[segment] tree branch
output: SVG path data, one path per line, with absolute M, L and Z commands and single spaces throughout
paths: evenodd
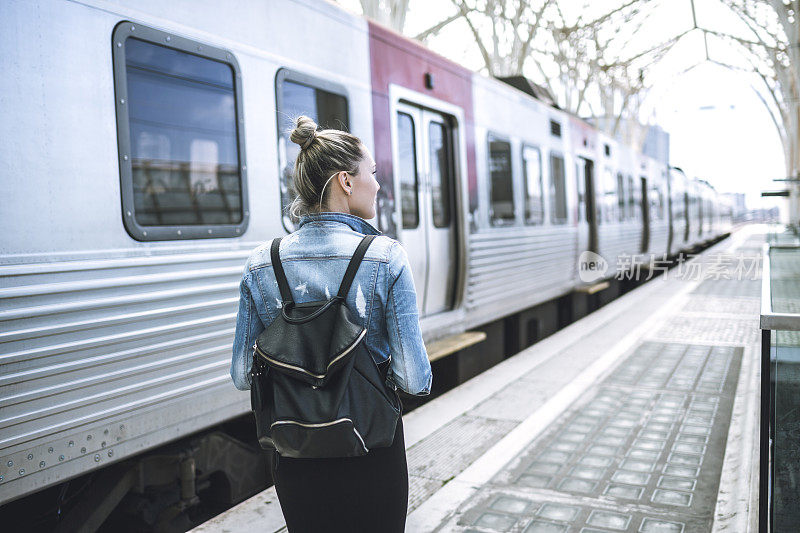
M 431 35 L 435 35 L 440 31 L 446 26 L 455 21 L 463 17 L 462 13 L 459 12 L 448 17 L 437 24 L 421 32 L 414 37 L 415 40 L 423 41 Z

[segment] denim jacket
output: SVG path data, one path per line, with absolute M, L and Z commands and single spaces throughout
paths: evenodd
M 296 303 L 327 299 L 336 294 L 348 264 L 357 246 L 365 234 L 378 235 L 368 248 L 351 286 L 346 302 L 356 320 L 367 328 L 366 346 L 377 364 L 391 358 L 387 382 L 414 396 L 429 394 L 432 382 L 432 371 L 420 329 L 415 288 L 407 254 L 399 242 L 384 235 L 363 219 L 355 215 L 338 212 L 322 212 L 301 217 L 297 230 L 281 239 L 279 256 Z M 271 240 L 252 251 L 245 266 L 240 286 L 240 296 L 230 373 L 236 388 L 246 390 L 250 388 L 250 372 L 255 340 L 280 312 L 282 298 L 271 264 L 270 250 Z

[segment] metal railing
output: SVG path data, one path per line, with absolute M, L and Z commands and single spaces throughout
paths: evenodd
M 800 266 L 800 245 L 775 234 L 763 245 L 762 280 L 760 327 L 762 331 L 761 354 L 761 390 L 759 531 L 763 533 L 774 531 L 794 531 L 800 517 L 800 456 L 789 435 L 800 429 L 800 334 L 800 313 L 788 311 L 794 307 L 800 310 L 800 288 L 796 294 L 786 288 L 800 287 L 800 267 L 794 272 L 794 265 Z M 774 309 L 776 280 L 785 294 L 779 294 L 782 309 Z M 781 258 L 781 263 L 790 266 L 786 272 L 775 268 L 773 253 Z M 784 449 L 784 436 L 791 445 Z M 792 398 L 792 389 L 799 391 Z

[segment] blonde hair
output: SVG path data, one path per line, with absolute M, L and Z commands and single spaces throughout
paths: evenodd
M 364 156 L 361 146 L 363 142 L 357 137 L 344 131 L 332 129 L 317 130 L 318 126 L 311 118 L 301 115 L 296 120 L 295 125 L 289 139 L 302 147 L 294 163 L 293 176 L 293 189 L 296 196 L 289 207 L 289 216 L 296 221 L 300 216 L 321 211 L 323 203 L 327 203 L 325 197 L 328 182 L 338 173 L 344 170 L 354 176 L 358 175 L 359 165 Z

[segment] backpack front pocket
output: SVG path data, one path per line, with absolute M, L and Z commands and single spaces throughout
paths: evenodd
M 279 453 L 283 456 L 309 458 L 352 457 L 365 455 L 369 451 L 362 437 L 353 425 L 353 421 L 349 418 L 340 418 L 334 421 L 313 423 L 294 420 L 278 420 L 271 424 L 271 436 Z

